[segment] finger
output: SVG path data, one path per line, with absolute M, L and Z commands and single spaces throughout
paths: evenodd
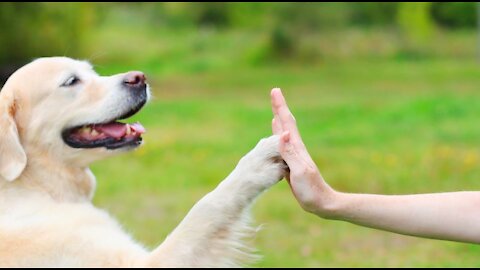
M 272 107 L 275 115 L 277 116 L 281 126 L 284 131 L 290 130 L 293 143 L 296 143 L 297 141 L 301 141 L 301 137 L 297 127 L 295 119 L 293 115 L 290 111 L 288 107 L 285 99 L 280 89 L 276 88 L 272 90 Z
M 279 121 L 275 118 L 273 118 L 272 121 L 272 131 L 274 135 L 280 135 L 283 131 L 282 127 L 281 126 Z
M 296 162 L 301 164 L 312 163 L 313 165 L 313 161 L 304 144 L 297 128 L 296 122 L 294 117 L 290 111 L 285 100 L 281 91 L 278 87 L 272 90 L 272 106 L 277 114 L 276 123 L 279 119 L 280 125 L 282 128 L 282 132 L 289 131 L 288 136 L 286 135 L 285 139 L 289 138 L 288 139 L 288 145 L 286 140 L 285 143 L 285 149 L 293 158 L 292 154 L 295 153 Z M 284 157 L 285 160 L 288 157 Z M 293 163 L 292 166 L 296 166 Z
M 272 109 L 273 113 L 275 116 L 278 115 L 278 111 L 276 105 L 275 107 L 275 103 L 274 96 L 277 95 L 277 92 L 281 92 L 280 88 L 273 88 L 271 91 L 271 97 Z
M 289 143 L 290 142 L 291 134 L 290 136 L 290 131 L 284 131 L 281 135 L 281 141 L 285 143 Z
M 293 170 L 298 167 L 301 160 L 300 159 L 297 150 L 291 142 L 291 135 L 290 131 L 284 131 L 281 135 L 280 139 L 280 143 L 279 150 L 282 157 L 285 161 L 291 170 Z
M 272 129 L 274 134 L 280 134 L 283 132 L 283 128 L 281 122 L 279 118 L 278 111 L 274 105 L 273 93 L 277 91 L 280 91 L 280 88 L 273 88 L 271 92 L 272 111 L 273 113 L 274 118 L 272 121 Z
M 311 167 L 316 167 L 315 163 L 306 149 L 303 144 L 296 144 L 292 143 L 291 135 L 289 131 L 284 131 L 281 135 L 280 139 L 280 143 L 279 150 L 282 157 L 290 168 L 290 171 L 299 171 L 306 167 L 306 166 Z

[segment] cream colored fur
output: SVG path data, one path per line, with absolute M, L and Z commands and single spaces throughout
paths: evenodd
M 238 266 L 253 258 L 241 240 L 253 230 L 248 225 L 248 208 L 257 196 L 283 178 L 285 166 L 278 153 L 278 137 L 263 139 L 252 151 L 242 158 L 231 174 L 214 190 L 198 202 L 179 225 L 160 246 L 152 251 L 135 242 L 108 213 L 92 205 L 91 201 L 95 187 L 95 178 L 88 167 L 92 162 L 123 152 L 103 149 L 74 149 L 67 146 L 61 138 L 62 129 L 87 122 L 103 121 L 128 107 L 128 99 L 119 86 L 124 74 L 107 77 L 98 76 L 88 63 L 60 57 L 38 59 L 20 69 L 10 77 L 0 93 L 0 267 L 128 267 L 132 266 L 171 267 L 207 267 Z M 60 86 L 73 73 L 82 79 L 78 86 L 67 88 Z

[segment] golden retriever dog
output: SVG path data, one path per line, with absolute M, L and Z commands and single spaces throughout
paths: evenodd
M 145 131 L 141 124 L 127 124 L 118 122 L 135 114 L 145 105 L 149 97 L 149 88 L 142 72 L 132 72 L 106 77 L 97 75 L 89 63 L 63 57 L 39 58 L 19 69 L 7 81 L 0 93 L 0 267 L 210 267 L 239 266 L 253 256 L 242 240 L 251 230 L 247 223 L 248 208 L 257 196 L 284 177 L 286 167 L 278 152 L 279 138 L 274 136 L 261 140 L 256 147 L 241 159 L 231 174 L 214 189 L 197 203 L 173 232 L 155 250 L 148 250 L 134 241 L 108 213 L 93 206 L 91 200 L 95 189 L 96 179 L 88 167 L 94 161 L 137 148 L 142 144 L 142 135 Z

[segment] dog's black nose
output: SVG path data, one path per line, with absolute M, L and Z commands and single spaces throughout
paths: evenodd
M 123 84 L 131 88 L 134 88 L 139 89 L 139 88 L 143 89 L 146 85 L 145 80 L 146 82 L 146 77 L 142 72 L 136 71 L 131 71 L 133 72 L 128 72 L 125 76 L 123 82 Z

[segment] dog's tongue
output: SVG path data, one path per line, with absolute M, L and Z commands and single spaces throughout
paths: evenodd
M 126 135 L 127 128 L 126 124 L 118 123 L 108 123 L 110 124 L 95 125 L 93 128 L 98 131 L 105 134 L 110 137 L 116 138 L 120 138 L 124 136 L 125 133 Z
M 131 134 L 135 133 L 138 135 L 145 133 L 145 128 L 139 123 L 130 124 L 126 124 L 115 122 L 114 123 L 95 125 L 93 128 L 101 133 L 103 133 L 110 137 L 116 138 L 118 139 Z

